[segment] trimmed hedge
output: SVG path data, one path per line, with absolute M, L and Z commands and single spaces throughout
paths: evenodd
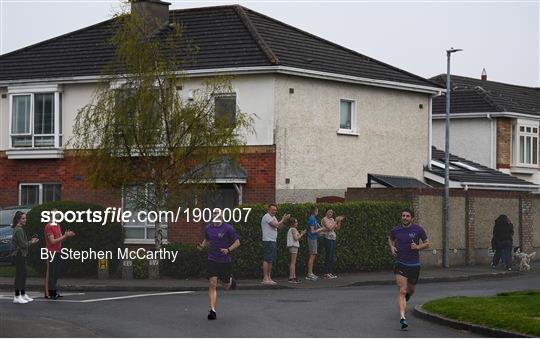
M 334 266 L 334 272 L 354 272 L 359 271 L 389 269 L 392 265 L 393 259 L 388 249 L 387 236 L 392 227 L 400 222 L 400 213 L 403 208 L 411 206 L 404 202 L 395 202 L 363 201 L 331 204 L 323 203 L 315 204 L 311 203 L 301 204 L 279 204 L 278 219 L 287 212 L 299 220 L 298 230 L 306 229 L 309 211 L 312 206 L 318 206 L 319 212 L 317 218 L 319 222 L 328 208 L 332 208 L 336 215 L 344 214 L 346 218 L 337 234 L 336 250 Z M 267 210 L 267 205 L 242 205 L 242 207 L 251 207 L 252 209 L 247 222 L 232 223 L 240 238 L 241 244 L 240 248 L 233 252 L 234 263 L 233 268 L 235 276 L 242 277 L 258 278 L 262 276 L 262 263 L 263 253 L 260 220 Z M 194 245 L 182 244 L 170 244 L 166 248 L 179 251 L 179 257 L 175 263 L 164 261 L 162 267 L 162 274 L 178 278 L 195 277 L 203 277 L 206 269 L 206 251 L 199 252 Z M 277 260 L 273 267 L 272 276 L 288 276 L 289 254 L 286 247 L 286 237 L 288 225 L 278 232 L 278 241 Z M 307 243 L 305 237 L 301 239 L 299 254 L 297 260 L 297 276 L 305 275 L 308 255 Z M 319 254 L 314 271 L 321 274 L 324 264 L 325 250 L 324 239 L 319 238 Z
M 76 233 L 75 237 L 69 238 L 63 243 L 62 247 L 71 249 L 75 251 L 87 250 L 90 248 L 97 251 L 101 250 L 105 251 L 109 250 L 113 252 L 113 260 L 109 260 L 109 268 L 110 272 L 114 272 L 119 264 L 116 255 L 118 248 L 123 248 L 123 228 L 119 223 L 111 222 L 103 226 L 99 223 L 77 222 L 71 223 L 61 222 L 62 230 L 64 233 L 67 226 Z M 85 211 L 89 209 L 92 211 L 102 211 L 106 210 L 102 206 L 82 202 L 66 201 L 61 201 L 43 204 L 32 208 L 27 214 L 27 223 L 25 228 L 28 239 L 36 233 L 41 241 L 30 249 L 28 259 L 28 264 L 38 272 L 43 274 L 45 270 L 45 264 L 40 258 L 40 248 L 45 247 L 45 242 L 44 229 L 45 223 L 41 222 L 41 212 L 56 208 L 60 211 L 64 212 L 69 211 Z M 80 260 L 63 260 L 62 265 L 62 277 L 97 277 L 97 269 L 98 265 L 97 260 L 85 260 L 83 264 Z

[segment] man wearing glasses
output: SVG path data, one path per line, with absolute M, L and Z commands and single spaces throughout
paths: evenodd
M 232 260 L 230 253 L 240 246 L 240 241 L 233 227 L 229 224 L 222 221 L 221 211 L 218 209 L 214 209 L 212 221 L 205 228 L 205 239 L 197 246 L 201 250 L 208 245 L 207 277 L 209 281 L 209 292 L 210 310 L 208 316 L 208 320 L 215 320 L 217 317 L 216 311 L 217 291 L 217 280 L 220 280 L 224 289 L 227 290 L 236 288 L 236 282 L 232 276 Z

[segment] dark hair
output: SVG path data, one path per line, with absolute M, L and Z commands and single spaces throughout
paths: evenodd
M 319 209 L 315 206 L 314 206 L 310 208 L 310 214 L 315 214 L 313 213 Z
M 297 219 L 292 217 L 290 219 L 289 217 L 288 224 L 289 222 L 289 227 L 293 225 L 297 222 Z
M 273 206 L 277 208 L 277 205 L 274 203 L 272 203 L 268 205 L 268 209 L 269 208 Z
M 401 213 L 406 212 L 410 214 L 413 219 L 414 217 L 415 216 L 413 211 L 412 210 L 408 208 L 403 208 L 405 209 L 402 209 Z
M 21 218 L 25 213 L 21 211 L 17 211 L 14 216 L 13 219 L 11 227 L 14 228 L 17 226 Z
M 509 224 L 507 215 L 500 215 L 495 221 L 495 226 L 502 226 L 508 224 Z

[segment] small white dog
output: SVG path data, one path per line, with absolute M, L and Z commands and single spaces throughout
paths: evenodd
M 529 271 L 530 269 L 530 262 L 532 258 L 536 255 L 536 252 L 531 253 L 529 254 L 522 252 L 521 253 L 521 248 L 517 247 L 514 252 L 513 257 L 514 261 L 518 266 L 518 270 L 521 271 Z

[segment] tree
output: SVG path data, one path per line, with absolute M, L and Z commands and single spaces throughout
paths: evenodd
M 179 23 L 169 23 L 160 26 L 146 13 L 133 11 L 129 14 L 125 10 L 114 16 L 114 32 L 111 43 L 116 52 L 116 58 L 106 68 L 92 102 L 78 111 L 70 144 L 82 160 L 91 187 L 121 189 L 137 203 L 137 208 L 160 212 L 172 201 L 186 201 L 188 196 L 201 189 L 209 189 L 208 185 L 196 184 L 203 182 L 209 183 L 212 165 L 224 155 L 237 158 L 245 141 L 243 136 L 253 132 L 253 118 L 239 110 L 235 102 L 227 101 L 232 90 L 230 78 L 214 78 L 204 81 L 200 88 L 192 92 L 189 97 L 183 97 L 178 90 L 184 86 L 188 78 L 182 71 L 186 64 L 196 59 L 197 48 L 183 35 L 183 26 Z M 162 241 L 161 219 L 155 224 L 155 248 L 160 249 Z

